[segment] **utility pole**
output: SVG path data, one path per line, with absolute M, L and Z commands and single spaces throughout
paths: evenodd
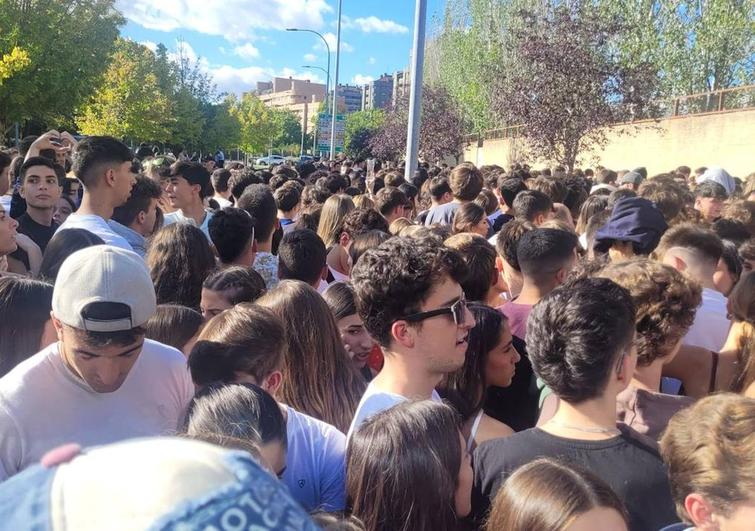
M 408 183 L 413 176 L 417 165 L 418 144 L 421 120 L 421 107 L 424 52 L 426 8 L 426 0 L 416 0 L 411 78 L 409 114 L 408 122 L 405 172 L 405 179 Z
M 332 107 L 331 140 L 331 152 L 330 157 L 332 161 L 335 158 L 336 152 L 336 127 L 337 105 L 337 97 L 339 77 L 340 53 L 341 20 L 342 6 L 342 0 L 339 0 L 338 5 L 338 16 L 337 27 L 336 50 L 335 73 L 334 79 Z

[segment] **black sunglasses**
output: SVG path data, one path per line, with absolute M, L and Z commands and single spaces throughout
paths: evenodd
M 459 326 L 464 324 L 467 306 L 466 301 L 463 297 L 449 307 L 441 308 L 424 312 L 415 313 L 401 318 L 401 320 L 412 322 L 418 322 L 437 316 L 447 314 L 452 315 L 455 324 Z

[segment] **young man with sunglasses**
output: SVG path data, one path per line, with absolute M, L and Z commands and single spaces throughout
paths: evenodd
M 366 329 L 383 350 L 385 362 L 382 370 L 369 385 L 357 409 L 348 435 L 355 431 L 366 418 L 405 400 L 440 399 L 434 389 L 444 375 L 458 370 L 464 364 L 469 330 L 475 325 L 473 314 L 466 308 L 461 282 L 466 272 L 466 265 L 458 253 L 433 239 L 412 239 L 399 237 L 391 239 L 361 256 L 352 272 L 352 281 L 357 298 L 357 309 Z
M 655 443 L 626 426 L 617 427 L 616 396 L 630 384 L 638 356 L 633 345 L 635 325 L 635 308 L 629 292 L 609 279 L 586 278 L 556 288 L 534 307 L 529 317 L 526 336 L 528 353 L 535 372 L 560 400 L 558 410 L 552 418 L 538 427 L 518 432 L 506 438 L 488 441 L 479 445 L 474 454 L 475 476 L 472 501 L 474 518 L 482 521 L 498 491 L 507 479 L 521 466 L 541 457 L 549 457 L 590 470 L 610 486 L 627 507 L 631 531 L 659 529 L 676 521 L 667 477 Z

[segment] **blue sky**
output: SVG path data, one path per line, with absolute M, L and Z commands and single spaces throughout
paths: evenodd
M 324 34 L 331 43 L 331 51 L 335 51 L 337 0 L 118 0 L 117 5 L 128 21 L 122 31 L 124 36 L 152 47 L 159 43 L 165 44 L 174 54 L 180 46 L 186 55 L 198 58 L 206 71 L 212 75 L 221 91 L 240 93 L 254 88 L 256 81 L 270 79 L 273 75 L 290 76 L 324 82 L 325 74 L 318 70 L 303 69 L 301 65 L 327 66 L 327 54 L 321 40 L 314 34 L 286 32 L 284 28 L 293 27 L 312 29 Z M 341 83 L 362 84 L 383 74 L 405 68 L 409 62 L 414 20 L 414 0 L 343 0 L 342 49 L 339 79 Z M 428 0 L 428 32 L 433 25 L 433 17 L 441 16 L 446 0 Z M 331 76 L 335 69 L 335 53 L 331 57 Z

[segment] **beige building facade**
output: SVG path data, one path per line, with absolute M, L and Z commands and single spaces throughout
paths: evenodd
M 324 100 L 326 92 L 325 84 L 313 83 L 309 80 L 275 77 L 271 82 L 257 82 L 257 95 L 264 104 L 270 107 L 289 110 L 295 113 L 299 118 L 303 130 L 305 134 L 311 131 L 311 127 L 316 121 L 316 115 L 320 105 Z

